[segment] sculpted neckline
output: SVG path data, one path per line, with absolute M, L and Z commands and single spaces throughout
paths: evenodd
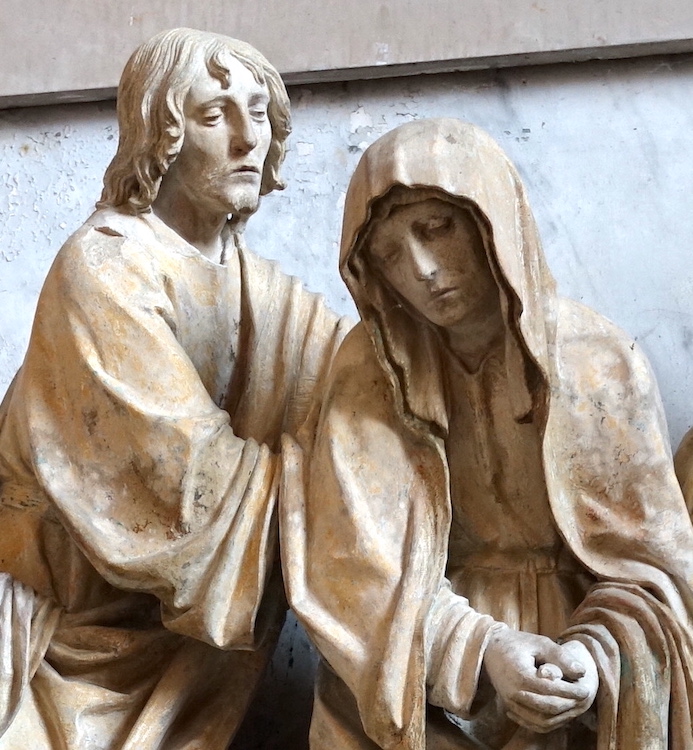
M 139 216 L 156 236 L 165 235 L 166 245 L 186 256 L 198 259 L 205 264 L 220 269 L 228 268 L 229 256 L 235 251 L 230 225 L 227 223 L 222 231 L 223 253 L 221 262 L 212 261 L 170 227 L 152 211 Z
M 228 268 L 230 258 L 236 253 L 231 230 L 228 224 L 224 228 L 222 236 L 225 250 L 224 263 L 218 263 L 209 259 L 183 238 L 152 212 L 134 215 L 107 208 L 97 210 L 90 218 L 87 223 L 97 229 L 104 226 L 122 236 L 137 241 L 146 247 L 153 244 L 164 245 L 168 251 L 199 261 L 205 265 L 218 269 L 224 269 Z

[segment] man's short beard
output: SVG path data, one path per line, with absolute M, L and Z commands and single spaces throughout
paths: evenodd
M 238 190 L 239 195 L 234 195 L 231 201 L 231 207 L 230 216 L 246 219 L 258 209 L 260 200 L 259 194 L 251 190 Z

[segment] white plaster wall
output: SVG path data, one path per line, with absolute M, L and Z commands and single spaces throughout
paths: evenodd
M 409 119 L 430 116 L 455 116 L 475 122 L 490 131 L 513 158 L 525 180 L 550 263 L 563 294 L 584 301 L 626 328 L 650 356 L 659 380 L 675 446 L 693 418 L 693 58 L 683 57 L 416 77 L 354 84 L 333 84 L 293 89 L 294 133 L 286 165 L 287 190 L 268 197 L 248 228 L 248 242 L 257 252 L 278 259 L 286 271 L 300 275 L 311 289 L 324 292 L 334 308 L 347 313 L 354 310 L 336 271 L 341 210 L 348 179 L 365 147 L 382 133 Z M 101 176 L 117 145 L 113 105 L 89 104 L 0 112 L 0 396 L 21 362 L 41 282 L 59 245 L 85 219 L 100 191 Z M 312 664 L 307 645 L 294 622 L 288 623 L 254 722 L 241 740 L 241 748 L 298 748 L 308 710 Z M 283 707 L 290 729 L 281 731 L 277 707 Z
M 336 270 L 341 208 L 348 178 L 364 148 L 380 134 L 411 118 L 455 115 L 489 129 L 514 160 L 526 182 L 552 269 L 564 294 L 584 301 L 620 324 L 644 346 L 658 375 L 674 445 L 693 422 L 693 91 L 693 58 L 673 58 L 513 69 L 496 72 L 438 75 L 351 84 L 330 84 L 292 89 L 294 132 L 286 164 L 287 190 L 268 197 L 248 228 L 249 245 L 259 252 L 278 259 L 286 270 L 301 276 L 310 288 L 324 292 L 332 305 L 341 312 L 353 309 Z M 112 104 L 88 104 L 0 112 L 0 393 L 5 389 L 22 358 L 41 281 L 60 243 L 85 219 L 100 191 L 101 175 L 115 149 L 117 132 Z

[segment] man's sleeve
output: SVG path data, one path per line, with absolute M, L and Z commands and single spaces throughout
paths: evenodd
M 244 441 L 233 434 L 227 413 L 215 405 L 175 335 L 176 315 L 153 261 L 133 242 L 92 229 L 59 255 L 42 292 L 29 351 L 13 392 L 4 433 L 13 434 L 62 523 L 100 574 L 117 588 L 154 594 L 161 600 L 163 621 L 170 629 L 224 648 L 253 648 L 256 640 L 254 630 L 265 586 L 276 555 L 276 460 L 267 448 L 250 439 Z

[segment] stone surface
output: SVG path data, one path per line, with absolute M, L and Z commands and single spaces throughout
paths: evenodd
M 322 655 L 311 727 L 311 749 L 352 748 L 482 748 L 486 750 L 586 750 L 601 747 L 685 749 L 693 736 L 693 528 L 675 475 L 657 386 L 644 354 L 630 336 L 585 306 L 557 295 L 521 178 L 498 145 L 480 128 L 448 117 L 407 123 L 381 137 L 365 151 L 350 182 L 345 204 L 339 268 L 362 318 L 340 347 L 328 379 L 317 431 L 284 438 L 280 528 L 281 555 L 289 602 Z
M 133 48 L 153 34 L 175 25 L 202 28 L 247 40 L 270 57 L 291 83 L 341 80 L 540 63 L 693 51 L 693 8 L 687 0 L 585 0 L 577 5 L 569 0 L 531 0 L 429 0 L 424 4 L 410 1 L 330 0 L 294 0 L 289 11 L 283 0 L 234 0 L 232 13 L 223 0 L 207 0 L 202 6 L 182 0 L 133 0 L 103 5 L 77 0 L 49 14 L 42 0 L 4 0 L 0 28 L 0 107 L 97 99 L 112 96 L 121 68 Z
M 693 225 L 693 172 L 682 155 L 691 151 L 693 63 L 683 57 L 513 69 L 496 72 L 438 75 L 373 82 L 291 88 L 293 127 L 284 173 L 288 189 L 265 197 L 246 229 L 247 245 L 261 255 L 278 259 L 284 270 L 301 276 L 312 290 L 325 293 L 331 308 L 351 314 L 351 300 L 337 272 L 338 240 L 345 187 L 365 146 L 397 125 L 417 117 L 447 115 L 474 121 L 489 130 L 520 169 L 536 215 L 550 265 L 562 293 L 597 308 L 636 337 L 653 365 L 660 385 L 674 446 L 693 421 L 691 334 L 693 315 L 693 275 L 688 273 Z M 57 249 L 91 211 L 101 189 L 103 173 L 115 151 L 118 135 L 113 103 L 30 108 L 0 112 L 0 395 L 5 391 L 26 350 L 38 293 Z M 305 720 L 310 689 L 310 650 L 291 625 L 287 629 L 263 696 L 262 719 L 251 728 L 253 747 L 284 747 L 280 728 Z M 274 694 L 280 693 L 284 719 L 279 720 Z
M 288 97 L 278 74 L 255 49 L 233 39 L 177 29 L 155 38 L 135 51 L 122 76 L 118 108 L 120 131 L 118 151 L 107 169 L 99 208 L 61 247 L 43 285 L 25 359 L 0 406 L 0 652 L 0 748 L 123 750 L 203 748 L 225 750 L 241 723 L 274 650 L 286 609 L 277 556 L 276 502 L 281 434 L 296 434 L 308 416 L 334 352 L 348 324 L 276 266 L 246 250 L 242 233 L 263 195 L 281 187 L 280 173 L 290 121 Z

